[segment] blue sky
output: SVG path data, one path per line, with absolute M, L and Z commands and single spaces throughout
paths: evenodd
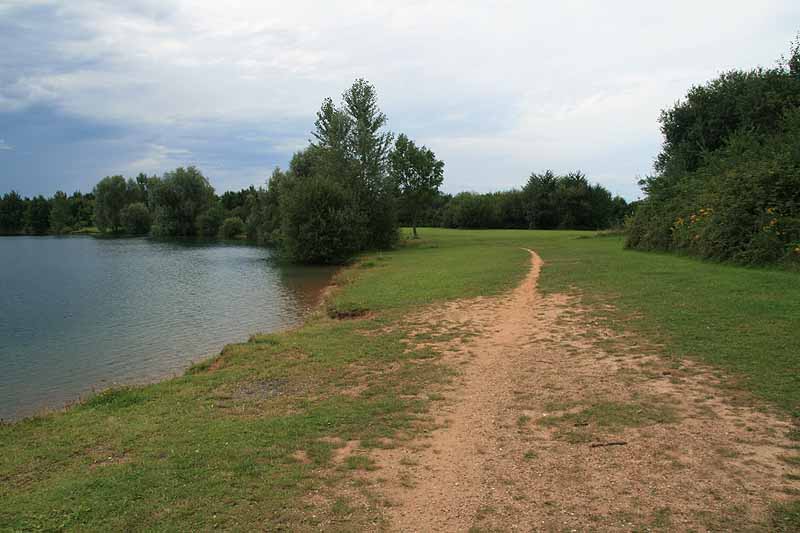
M 306 144 L 318 105 L 326 95 L 336 98 L 358 76 L 375 84 L 392 131 L 404 132 L 433 149 L 446 163 L 444 190 L 490 191 L 522 185 L 531 171 L 580 169 L 614 192 L 632 200 L 639 195 L 636 179 L 649 173 L 661 141 L 657 120 L 660 110 L 674 103 L 692 86 L 728 69 L 773 65 L 800 29 L 800 3 L 793 1 L 670 1 L 655 8 L 643 1 L 562 2 L 316 2 L 132 0 L 123 2 L 24 0 L 0 0 L 0 192 L 15 189 L 26 195 L 90 189 L 104 175 L 160 174 L 179 165 L 198 164 L 218 191 L 262 184 L 276 165 L 285 167 L 292 153 Z

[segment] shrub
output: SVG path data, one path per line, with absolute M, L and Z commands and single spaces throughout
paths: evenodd
M 219 203 L 198 216 L 196 222 L 198 234 L 204 237 L 216 237 L 219 235 L 225 215 L 224 208 Z
M 781 261 L 800 262 L 800 78 L 789 68 L 726 73 L 705 86 L 692 88 L 686 100 L 661 115 L 665 142 L 656 167 L 659 173 L 640 182 L 647 195 L 627 224 L 627 247 L 645 250 L 674 250 L 709 259 L 748 264 L 763 264 Z M 792 57 L 800 60 L 796 49 Z
M 234 217 L 230 217 L 225 219 L 222 225 L 221 233 L 223 238 L 228 239 L 233 239 L 245 233 L 245 225 L 241 218 L 237 216 Z
M 138 202 L 127 205 L 120 212 L 120 222 L 126 233 L 134 235 L 146 234 L 150 231 L 151 219 L 149 211 L 144 203 Z
M 205 177 L 196 167 L 191 166 L 186 168 L 180 167 L 170 172 L 165 173 L 163 179 L 158 182 L 151 193 L 151 199 L 155 209 L 154 234 L 165 236 L 194 236 L 201 232 L 198 226 L 198 218 L 212 208 L 216 201 L 213 188 Z
M 314 176 L 299 179 L 281 195 L 282 233 L 282 249 L 289 259 L 299 262 L 323 264 L 336 264 L 345 262 L 354 256 L 362 247 L 364 240 L 365 216 L 359 211 L 351 194 L 329 178 Z

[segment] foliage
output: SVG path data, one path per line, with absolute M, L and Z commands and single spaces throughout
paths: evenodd
M 647 196 L 628 223 L 627 247 L 645 250 L 674 250 L 710 259 L 749 264 L 761 264 L 779 262 L 800 263 L 800 80 L 792 66 L 799 56 L 796 44 L 785 67 L 726 73 L 705 86 L 692 88 L 685 100 L 662 114 L 662 130 L 666 139 L 657 163 L 657 174 L 640 182 Z
M 199 234 L 198 217 L 212 207 L 215 201 L 214 189 L 202 173 L 194 165 L 186 168 L 180 167 L 170 172 L 165 173 L 162 179 L 152 192 L 152 201 L 155 214 L 152 232 L 159 236 L 195 236 Z
M 562 229 L 604 229 L 621 225 L 628 210 L 627 203 L 620 197 L 614 197 L 599 184 L 591 185 L 581 171 L 559 176 L 548 170 L 542 174 L 533 173 L 523 189 L 483 194 L 473 193 L 460 193 L 447 202 L 441 220 L 441 225 L 452 228 L 493 229 L 505 228 Z
M 379 110 L 375 88 L 364 80 L 357 80 L 343 95 L 341 106 L 336 106 L 330 98 L 324 100 L 318 113 L 310 145 L 294 155 L 286 172 L 276 169 L 271 178 L 267 190 L 259 190 L 252 198 L 245 221 L 248 237 L 254 240 L 279 244 L 287 256 L 295 261 L 320 263 L 343 262 L 364 249 L 392 247 L 398 238 L 397 201 L 398 189 L 389 172 L 389 156 L 393 135 L 384 131 L 387 117 Z
M 281 196 L 282 230 L 284 251 L 291 260 L 296 262 L 320 264 L 335 264 L 345 262 L 363 248 L 366 228 L 364 215 L 359 209 L 350 192 L 343 189 L 334 179 L 314 175 L 300 178 Z
M 222 224 L 221 233 L 224 239 L 233 239 L 238 237 L 245 233 L 245 225 L 241 218 L 236 216 L 232 217 L 227 217 Z
M 21 233 L 25 227 L 25 223 L 26 203 L 16 191 L 11 191 L 5 194 L 0 199 L 0 234 L 14 234 Z
M 120 231 L 122 227 L 120 217 L 120 213 L 125 206 L 133 200 L 131 191 L 124 177 L 119 175 L 103 178 L 95 187 L 93 192 L 95 199 L 94 217 L 96 226 L 103 232 L 107 231 L 116 232 Z
M 28 202 L 25 215 L 25 223 L 29 233 L 41 235 L 46 234 L 49 228 L 50 222 L 50 202 L 44 197 L 40 195 L 33 198 Z
M 84 194 L 80 192 L 74 192 L 69 198 L 70 209 L 73 223 L 72 225 L 74 230 L 79 230 L 93 225 L 94 211 L 94 197 L 92 193 Z
M 357 79 L 353 84 L 342 96 L 343 103 L 340 112 L 351 123 L 345 142 L 349 157 L 355 161 L 357 172 L 352 189 L 359 210 L 365 214 L 365 241 L 361 249 L 376 248 L 388 248 L 395 244 L 398 236 L 397 229 L 396 186 L 388 174 L 388 156 L 390 152 L 393 135 L 382 130 L 386 124 L 388 118 L 378 109 L 377 94 L 373 86 L 363 79 Z
M 146 234 L 150 231 L 151 221 L 150 213 L 144 202 L 134 202 L 126 206 L 121 210 L 120 215 L 121 224 L 127 234 L 134 235 L 139 235 Z
M 515 194 L 510 191 L 506 193 L 499 193 L 481 194 L 470 192 L 463 192 L 456 195 L 448 202 L 446 210 L 443 216 L 443 226 L 454 228 L 467 228 L 484 229 L 497 228 L 501 223 L 497 200 L 501 194 Z
M 69 199 L 65 193 L 61 191 L 57 191 L 51 201 L 51 208 L 49 216 L 49 228 L 52 233 L 59 234 L 67 233 L 72 230 L 74 220 L 70 204 Z
M 400 134 L 389 157 L 390 175 L 399 188 L 400 196 L 400 201 L 405 213 L 410 217 L 413 236 L 417 238 L 417 225 L 421 211 L 430 206 L 439 190 L 443 180 L 444 162 L 436 158 L 434 153 L 425 146 L 419 147 L 404 134 Z
M 291 178 L 289 173 L 283 173 L 280 169 L 276 168 L 270 178 L 266 189 L 261 189 L 248 196 L 247 204 L 248 210 L 246 216 L 242 217 L 245 221 L 247 238 L 260 244 L 279 244 L 280 240 L 281 217 L 280 206 L 280 192 L 283 186 Z
M 218 202 L 204 212 L 197 216 L 196 223 L 198 235 L 211 238 L 218 236 L 219 233 L 225 219 L 225 215 L 226 211 L 221 203 Z

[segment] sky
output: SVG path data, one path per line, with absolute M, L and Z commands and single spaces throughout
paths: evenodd
M 388 2 L 332 1 L 156 0 L 96 1 L 0 0 L 0 193 L 13 189 L 25 195 L 89 190 L 105 175 L 161 174 L 178 166 L 198 165 L 218 192 L 263 184 L 275 166 L 286 167 L 293 153 L 307 145 L 317 110 L 325 97 L 338 98 L 354 79 L 364 77 L 375 86 L 390 129 L 429 147 L 445 162 L 445 192 L 485 192 L 523 186 L 531 172 L 582 170 L 590 179 L 631 200 L 641 196 L 636 180 L 649 174 L 662 142 L 657 117 L 691 88 L 733 68 L 772 67 L 800 30 L 800 3 L 795 0 L 674 0 L 658 3 L 635 1 L 422 1 Z

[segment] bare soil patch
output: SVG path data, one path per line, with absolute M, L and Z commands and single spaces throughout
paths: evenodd
M 573 297 L 561 294 L 543 296 L 535 289 L 542 261 L 531 251 L 532 269 L 523 283 L 508 295 L 451 302 L 410 318 L 417 341 L 437 351 L 446 362 L 461 370 L 454 384 L 437 392 L 444 400 L 436 403 L 435 429 L 400 447 L 371 452 L 379 470 L 369 473 L 390 503 L 387 507 L 391 529 L 411 531 L 523 530 L 527 531 L 736 530 L 767 530 L 771 504 L 788 500 L 800 489 L 796 467 L 781 459 L 796 444 L 786 438 L 791 422 L 721 387 L 719 373 L 691 362 L 674 363 L 657 355 L 659 349 L 633 337 L 604 330 Z

